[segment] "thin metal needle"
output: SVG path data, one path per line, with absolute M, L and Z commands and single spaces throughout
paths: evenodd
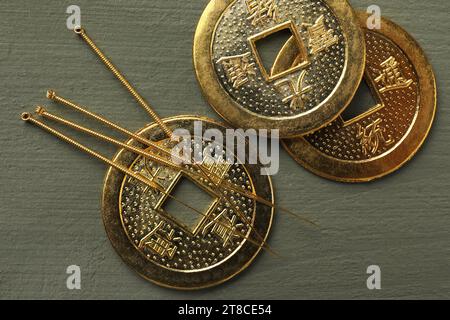
M 144 99 L 133 87 L 120 72 L 95 44 L 91 38 L 87 35 L 85 29 L 78 27 L 73 30 L 77 34 L 87 43 L 105 65 L 110 70 L 137 101 L 150 115 L 153 119 L 160 127 L 168 137 L 172 137 L 172 132 L 155 112 Z
M 190 176 L 190 172 L 187 171 L 183 168 L 167 160 L 160 157 L 154 155 L 139 148 L 129 145 L 97 132 L 67 120 L 54 115 L 46 111 L 45 108 L 39 106 L 36 110 L 38 114 L 46 118 L 63 124 L 77 130 L 118 146 L 140 155 L 144 157 L 152 160 L 180 171 Z M 239 216 L 243 216 L 241 218 L 252 231 L 261 239 L 258 240 L 264 241 L 264 237 L 252 226 L 252 222 L 242 213 L 240 214 L 237 212 Z M 208 191 L 210 192 L 220 199 L 224 198 L 222 194 L 208 187 Z M 197 182 L 201 188 L 206 189 L 205 185 Z M 161 186 L 159 191 L 163 190 Z
M 180 171 L 187 175 L 191 176 L 193 174 L 186 170 L 181 166 L 174 163 L 170 161 L 153 154 L 142 149 L 122 142 L 100 133 L 62 118 L 50 113 L 43 107 L 40 106 L 36 108 L 36 113 L 41 116 L 46 118 L 60 123 L 77 130 L 95 137 L 104 141 L 108 142 L 142 156 L 163 165 L 171 168 L 175 170 Z M 220 196 L 212 190 L 215 196 Z
M 101 60 L 112 72 L 127 89 L 131 94 L 138 102 L 141 106 L 145 108 L 146 110 L 165 133 L 168 137 L 172 138 L 172 133 L 171 131 L 156 113 L 146 102 L 131 85 L 119 71 L 97 46 L 82 27 L 78 27 L 73 30 L 77 34 L 85 41 L 98 56 Z M 315 223 L 288 210 L 282 210 L 288 212 L 292 216 L 316 226 L 318 226 Z M 266 205 L 273 204 L 263 198 L 260 202 Z M 252 199 L 256 200 L 257 195 L 252 194 Z M 245 216 L 242 217 L 245 221 Z M 201 167 L 200 170 L 203 171 Z M 209 181 L 211 179 L 208 177 Z
M 173 138 L 172 133 L 170 130 L 159 117 L 156 113 L 145 101 L 137 92 L 112 63 L 103 53 L 96 45 L 93 41 L 87 34 L 85 30 L 81 27 L 76 27 L 73 31 L 77 34 L 85 41 L 98 56 L 101 60 L 112 72 L 127 89 L 138 102 L 142 106 L 143 106 L 152 117 L 166 134 L 168 137 Z M 246 216 L 239 210 L 236 211 L 243 221 L 249 221 Z M 297 216 L 299 219 L 315 225 L 315 224 L 307 219 Z M 264 199 L 261 203 L 268 205 L 268 203 L 272 203 Z M 252 194 L 252 199 L 255 199 L 256 195 Z M 208 175 L 208 180 L 212 180 Z M 201 167 L 200 166 L 200 170 L 203 171 Z M 289 212 L 291 215 L 293 213 Z
M 21 116 L 22 120 L 32 123 L 40 127 L 66 142 L 76 147 L 82 151 L 102 161 L 110 166 L 139 181 L 144 184 L 149 186 L 154 189 L 155 189 L 197 213 L 205 217 L 209 220 L 213 220 L 212 219 L 188 204 L 167 193 L 163 188 L 153 181 L 149 180 L 145 177 L 132 171 L 124 166 L 120 165 L 100 154 L 85 146 L 71 138 L 35 119 L 34 119 L 30 113 L 23 113 Z M 253 244 L 268 251 L 275 256 L 280 256 L 268 246 L 263 238 L 262 243 L 258 243 L 238 231 L 234 230 L 234 232 L 246 240 L 247 240 Z M 227 225 L 217 222 L 227 229 L 231 229 Z
M 68 121 L 47 113 L 42 107 L 38 107 L 37 112 L 42 115 L 81 131 L 96 136 L 96 137 L 130 150 L 130 147 L 134 152 L 164 164 L 172 168 L 174 165 L 164 159 L 160 158 L 159 159 L 152 155 L 147 153 L 143 154 L 142 150 L 117 141 Z M 257 230 L 253 228 L 251 219 L 244 214 L 239 208 L 236 208 L 236 212 L 240 218 L 250 227 L 261 240 L 265 239 Z M 104 122 L 100 117 L 96 116 L 89 112 L 84 112 L 85 110 L 71 103 L 69 105 L 73 107 L 78 111 L 82 111 L 86 114 L 90 115 L 106 124 L 111 125 L 122 132 L 127 134 L 128 131 L 108 121 Z M 231 199 L 227 196 L 218 188 L 214 193 L 221 199 L 225 199 L 226 201 L 231 203 Z M 200 165 L 195 165 L 196 168 L 203 172 L 206 178 L 212 183 L 217 186 L 219 186 L 203 169 Z M 54 91 L 48 91 L 47 95 L 50 99 L 57 100 L 56 95 Z M 184 171 L 182 167 L 176 166 L 177 171 L 178 170 Z M 138 136 L 138 141 L 140 141 L 144 138 Z M 189 175 L 192 173 L 185 172 Z M 61 103 L 64 99 L 60 99 Z M 69 101 L 64 100 L 65 103 Z
M 91 112 L 71 101 L 58 95 L 54 90 L 47 90 L 47 98 L 51 100 L 74 109 L 81 113 L 86 115 L 91 118 L 130 137 L 147 146 L 152 147 L 166 155 L 172 157 L 172 152 L 164 148 L 150 140 L 132 132 L 114 123 L 101 116 Z M 202 177 L 207 179 L 216 186 L 235 191 L 239 194 L 261 203 L 270 207 L 275 208 L 275 204 L 255 194 L 239 188 L 231 184 L 226 181 L 222 181 L 218 183 L 211 178 L 220 178 L 213 173 L 206 173 L 200 165 L 193 164 L 195 168 L 200 170 L 202 174 Z M 283 207 L 277 206 L 280 210 L 285 212 L 295 218 L 304 222 L 317 226 L 317 224 L 305 217 L 295 213 Z M 183 162 L 183 159 L 179 158 L 179 162 Z M 191 172 L 190 174 L 196 174 Z

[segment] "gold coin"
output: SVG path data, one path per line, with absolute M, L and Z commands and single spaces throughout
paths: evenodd
M 196 289 L 208 287 L 224 282 L 241 272 L 250 264 L 260 251 L 268 236 L 273 217 L 273 207 L 264 205 L 234 190 L 223 188 L 222 182 L 226 181 L 236 187 L 259 196 L 273 203 L 273 192 L 270 177 L 260 175 L 261 166 L 225 163 L 214 171 L 222 188 L 214 187 L 204 181 L 189 179 L 184 173 L 148 160 L 140 156 L 136 158 L 132 152 L 121 150 L 114 158 L 115 162 L 129 168 L 162 186 L 167 193 L 174 196 L 174 191 L 184 180 L 192 183 L 192 188 L 197 188 L 206 195 L 208 202 L 201 214 L 185 208 L 186 212 L 171 211 L 170 206 L 174 199 L 156 190 L 142 184 L 113 168 L 109 169 L 106 176 L 103 194 L 103 220 L 109 238 L 113 246 L 124 261 L 143 277 L 161 286 L 180 289 Z M 203 132 L 213 128 L 225 133 L 225 127 L 208 119 L 190 116 L 180 116 L 162 120 L 171 130 L 184 129 L 194 135 L 194 121 L 202 121 Z M 153 140 L 162 146 L 172 143 L 155 123 L 139 131 L 143 137 Z M 220 188 L 228 196 L 220 198 L 212 194 Z M 143 148 L 141 144 L 130 139 L 130 145 Z M 204 149 L 208 147 L 210 142 L 202 141 L 200 147 Z
M 334 120 L 351 100 L 363 75 L 365 52 L 364 39 L 355 14 L 346 0 L 211 0 L 199 21 L 194 41 L 194 63 L 197 77 L 203 92 L 211 106 L 227 121 L 235 127 L 261 129 L 280 129 L 280 137 L 294 137 L 314 131 Z M 296 54 L 294 60 L 284 63 L 263 55 L 265 44 L 275 39 L 283 39 L 291 41 L 282 41 L 276 53 L 283 49 L 283 44 L 294 43 L 292 49 Z
M 294 159 L 306 168 L 316 174 L 329 179 L 346 182 L 364 182 L 382 177 L 398 169 L 414 156 L 426 138 L 430 130 L 435 116 L 437 99 L 436 90 L 436 83 L 432 68 L 419 45 L 409 34 L 400 27 L 387 19 L 382 19 L 381 30 L 364 29 L 367 49 L 365 74 L 364 78 L 375 102 L 359 114 L 344 115 L 347 111 L 329 126 L 302 138 L 283 141 L 284 146 Z M 366 26 L 368 15 L 360 12 L 359 17 L 361 26 Z M 360 107 L 361 101 L 357 100 L 351 104 Z

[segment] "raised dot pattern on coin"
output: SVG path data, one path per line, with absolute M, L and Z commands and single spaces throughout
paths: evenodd
M 105 228 L 114 247 L 123 260 L 142 276 L 155 283 L 166 287 L 182 289 L 199 289 L 219 284 L 238 274 L 248 266 L 264 246 L 271 227 L 273 215 L 273 206 L 264 205 L 242 192 L 247 192 L 273 203 L 273 192 L 270 177 L 260 175 L 262 165 L 232 164 L 226 151 L 214 144 L 196 139 L 192 140 L 191 155 L 200 153 L 202 160 L 199 166 L 185 165 L 183 170 L 177 170 L 134 154 L 128 151 L 122 150 L 115 156 L 114 161 L 158 184 L 165 192 L 145 185 L 114 169 L 109 170 L 106 176 L 103 197 L 103 217 Z M 180 210 L 186 210 L 184 215 L 172 210 L 170 204 L 177 203 L 175 191 L 185 179 L 189 180 L 193 186 L 203 192 L 210 201 L 203 209 L 187 201 L 190 208 L 178 203 Z M 183 129 L 194 135 L 194 123 L 200 121 L 204 131 L 215 128 L 225 134 L 226 127 L 205 118 L 181 116 L 163 120 L 172 131 Z M 138 134 L 171 151 L 174 145 L 155 124 L 141 130 Z M 169 160 L 171 156 L 151 149 L 159 157 Z M 143 148 L 138 142 L 131 140 L 130 145 Z M 201 174 L 215 172 L 207 178 Z
M 346 0 L 211 0 L 200 19 L 194 41 L 194 63 L 197 77 L 204 94 L 212 107 L 227 121 L 236 127 L 243 128 L 278 130 L 280 137 L 284 138 L 300 136 L 325 126 L 339 115 L 352 98 L 362 77 L 364 68 L 365 46 L 362 32 L 352 8 Z M 286 57 L 280 54 L 293 43 L 291 49 L 298 54 L 288 61 L 280 61 Z
M 436 109 L 436 83 L 432 69 L 420 47 L 408 33 L 390 21 L 383 18 L 381 30 L 365 30 L 367 55 L 366 62 L 365 80 L 371 90 L 375 105 L 351 118 L 341 116 L 326 127 L 302 138 L 286 140 L 283 143 L 287 151 L 304 167 L 323 177 L 344 182 L 363 182 L 382 177 L 398 169 L 415 154 L 426 138 L 432 125 Z M 359 16 L 361 25 L 365 26 L 368 16 L 361 12 Z
M 272 2 L 278 13 L 272 18 L 268 17 L 259 23 L 253 23 L 249 16 L 248 1 L 237 1 L 228 7 L 217 26 L 214 37 L 212 58 L 221 85 L 236 102 L 241 106 L 252 112 L 266 116 L 287 117 L 301 114 L 319 106 L 330 95 L 337 85 L 342 75 L 345 64 L 345 39 L 340 26 L 333 12 L 320 0 L 279 0 Z M 276 81 L 267 81 L 262 72 L 254 54 L 248 39 L 255 35 L 270 29 L 286 21 L 291 21 L 300 34 L 301 40 L 299 44 L 304 46 L 308 53 L 304 58 L 307 63 L 303 87 L 311 89 L 295 100 L 284 100 L 292 94 L 292 88 L 287 85 L 281 85 Z M 316 53 L 312 53 L 312 47 L 306 48 L 310 38 L 309 29 L 318 22 L 323 23 L 332 40 L 327 47 Z M 230 77 L 227 71 L 230 57 L 243 57 L 247 56 L 248 74 L 240 83 L 236 83 L 235 77 Z M 296 83 L 303 70 L 298 70 L 286 76 L 286 80 Z
M 146 188 L 135 182 L 133 178 L 126 177 L 124 181 L 121 193 L 121 216 L 124 229 L 137 250 L 141 252 L 151 261 L 163 267 L 180 271 L 198 270 L 213 267 L 227 258 L 238 249 L 249 233 L 248 221 L 253 221 L 255 205 L 254 201 L 244 196 L 237 195 L 234 191 L 229 191 L 231 204 L 223 199 L 219 202 L 217 198 L 211 198 L 210 209 L 202 216 L 193 212 L 191 214 L 198 217 L 197 222 L 191 226 L 170 216 L 170 213 L 163 214 L 154 209 L 163 207 L 165 201 L 174 201 L 155 189 Z M 170 186 L 179 178 L 179 173 L 153 162 L 147 164 L 143 157 L 138 157 L 132 166 L 132 170 L 145 176 L 152 180 L 156 179 L 166 190 L 170 190 Z M 253 192 L 250 180 L 242 165 L 232 165 L 224 175 L 224 179 L 233 184 L 239 182 L 241 187 L 248 191 Z M 247 220 L 245 222 L 235 211 L 237 207 Z M 216 224 L 217 219 L 224 223 Z M 201 183 L 209 184 L 202 179 Z M 229 229 L 225 229 L 228 225 Z
M 366 113 L 354 118 L 345 121 L 341 118 L 325 128 L 307 136 L 306 140 L 319 150 L 327 155 L 340 160 L 368 160 L 388 152 L 396 147 L 412 125 L 418 112 L 417 106 L 419 93 L 418 86 L 418 78 L 413 66 L 403 52 L 390 40 L 379 33 L 367 30 L 365 34 L 367 51 L 365 80 L 375 87 L 381 103 Z M 385 82 L 397 81 L 389 77 L 402 78 L 401 83 L 385 91 L 386 86 Z M 383 81 L 381 77 L 386 77 Z

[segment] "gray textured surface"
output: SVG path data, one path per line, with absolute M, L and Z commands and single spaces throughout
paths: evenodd
M 47 103 L 44 94 L 49 87 L 133 129 L 141 127 L 150 120 L 85 46 L 65 27 L 66 7 L 75 1 L 42 1 L 2 0 L 0 6 L 0 57 L 1 111 L 0 143 L 1 147 L 0 224 L 0 298 L 144 298 L 148 299 L 207 298 L 450 298 L 449 210 L 450 160 L 449 67 L 449 5 L 447 0 L 421 1 L 412 0 L 376 1 L 383 8 L 383 12 L 415 36 L 429 56 L 437 76 L 439 92 L 439 109 L 435 126 L 427 143 L 411 163 L 395 174 L 378 182 L 360 185 L 344 185 L 323 180 L 302 169 L 283 152 L 281 172 L 274 178 L 277 201 L 285 206 L 307 214 L 321 225 L 320 231 L 301 224 L 283 214 L 277 216 L 270 243 L 284 258 L 278 259 L 263 253 L 248 270 L 236 279 L 214 289 L 191 293 L 162 289 L 143 280 L 122 263 L 107 240 L 100 217 L 100 198 L 105 167 L 34 127 L 25 125 L 18 118 L 19 112 L 32 109 L 36 103 Z M 77 0 L 82 9 L 82 21 L 97 42 L 150 101 L 162 116 L 190 113 L 217 117 L 204 101 L 197 86 L 191 60 L 192 39 L 196 24 L 207 1 L 139 0 L 93 2 Z M 73 263 L 82 268 L 82 291 L 68 291 L 65 285 L 65 268 Z M 382 291 L 367 291 L 365 270 L 372 263 L 382 267 Z M 374 1 L 352 0 L 356 8 L 365 8 Z M 78 120 L 77 115 L 50 104 L 52 109 Z M 114 148 L 102 147 L 111 156 Z

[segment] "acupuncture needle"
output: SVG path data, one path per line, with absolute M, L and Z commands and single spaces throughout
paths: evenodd
M 93 113 L 71 101 L 58 95 L 54 90 L 47 90 L 47 98 L 51 100 L 71 108 L 103 124 L 124 134 L 129 137 L 134 139 L 167 155 L 172 156 L 171 152 L 150 140 L 132 132 L 116 124 L 97 114 Z M 275 208 L 275 207 L 297 219 L 315 226 L 319 226 L 316 223 L 303 216 L 293 212 L 279 205 L 276 206 L 271 202 L 255 194 L 239 188 L 225 180 L 216 185 L 226 189 L 234 191 L 238 193 L 270 207 Z M 219 178 L 215 173 L 206 173 L 202 170 L 200 170 L 205 178 L 212 176 L 215 178 Z M 176 160 L 182 161 L 181 158 Z
M 96 152 L 73 139 L 67 136 L 55 129 L 34 118 L 30 113 L 24 113 L 20 116 L 23 121 L 30 122 L 42 128 L 62 140 L 76 147 L 82 151 L 114 168 L 146 185 L 157 190 L 177 202 L 200 215 L 212 221 L 212 218 L 206 215 L 183 201 L 180 200 L 168 193 L 163 188 L 153 181 L 149 180 L 145 177 L 119 164 Z M 279 257 L 279 254 L 274 251 L 264 240 L 260 243 L 244 235 L 238 231 L 234 230 L 232 231 L 235 232 L 244 239 L 261 248 L 266 250 L 275 256 Z M 218 221 L 217 222 L 228 230 L 233 230 L 227 225 Z
M 80 27 L 75 27 L 74 32 L 80 36 L 85 42 L 95 53 L 99 58 L 105 65 L 116 77 L 141 106 L 145 109 L 164 132 L 167 136 L 172 139 L 177 139 L 173 135 L 172 131 L 167 127 L 163 121 L 157 114 L 148 104 L 140 94 L 133 87 L 93 41 L 87 34 L 84 28 Z M 253 223 L 250 218 L 243 214 L 240 208 L 236 208 L 236 212 L 242 221 L 248 224 L 249 227 L 254 230 L 254 231 L 261 240 L 265 239 L 259 232 L 254 229 L 252 225 Z M 229 202 L 233 202 L 228 198 L 222 192 L 221 198 L 225 199 Z M 211 181 L 210 182 L 214 184 L 214 181 L 209 177 L 206 178 Z M 203 170 L 200 165 L 197 169 Z
M 97 132 L 74 123 L 60 117 L 54 115 L 46 111 L 45 108 L 39 106 L 36 110 L 37 114 L 51 120 L 55 121 L 84 133 L 85 133 L 102 140 L 116 145 L 120 147 L 128 150 L 132 152 L 161 163 L 164 165 L 174 168 L 179 171 L 184 173 L 189 176 L 189 172 L 187 172 L 182 168 L 177 165 L 143 150 L 139 148 L 129 145 Z M 214 190 L 210 190 L 214 195 L 220 198 L 220 194 L 217 194 Z M 200 183 L 201 188 L 205 189 L 205 187 Z M 160 185 L 158 191 L 161 191 L 162 187 Z M 256 234 L 256 230 L 251 230 L 254 231 Z M 247 227 L 251 227 L 248 224 Z M 167 194 L 166 192 L 163 194 Z

